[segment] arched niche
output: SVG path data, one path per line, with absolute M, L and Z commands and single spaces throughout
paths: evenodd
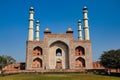
M 82 58 L 80 57 L 76 59 L 75 62 L 75 68 L 80 68 L 80 69 L 85 67 L 85 60 Z
M 39 56 L 43 54 L 42 52 L 42 48 L 38 46 L 34 48 L 33 51 L 33 56 Z
M 79 46 L 75 48 L 75 55 L 77 56 L 81 56 L 85 55 L 85 51 L 83 47 Z
M 32 63 L 32 67 L 35 68 L 42 68 L 42 59 L 38 58 L 35 58 Z

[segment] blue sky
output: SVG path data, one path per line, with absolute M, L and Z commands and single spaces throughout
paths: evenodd
M 44 30 L 48 27 L 53 33 L 65 33 L 68 28 L 71 27 L 74 31 L 74 38 L 77 39 L 78 35 L 77 29 L 78 29 L 77 23 L 78 19 L 84 20 L 83 19 L 83 17 L 82 10 L 84 6 L 87 6 L 88 8 L 89 26 L 90 30 L 90 36 L 92 43 L 92 49 L 93 59 L 94 61 L 98 60 L 103 51 L 114 49 L 120 49 L 120 0 L 0 0 L 0 31 L 0 55 L 8 55 L 13 56 L 16 60 L 20 62 L 24 62 L 25 61 L 26 53 L 26 43 L 28 32 L 28 28 L 29 10 L 30 6 L 33 6 L 35 10 L 35 21 L 39 20 L 41 25 L 40 28 L 40 38 L 43 39 L 43 34 Z

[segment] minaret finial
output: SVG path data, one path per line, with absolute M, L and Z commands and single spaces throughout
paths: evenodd
M 82 29 L 81 24 L 81 20 L 78 20 L 78 40 L 82 40 Z
M 83 10 L 84 20 L 83 18 L 84 22 L 84 39 L 86 40 L 90 40 L 89 32 L 88 19 L 88 11 L 86 6 L 84 6 Z
M 38 20 L 36 22 L 36 41 L 39 41 L 39 28 L 40 24 Z
M 29 11 L 30 13 L 29 23 L 28 34 L 28 41 L 33 41 L 34 39 L 34 8 L 32 7 L 31 6 Z

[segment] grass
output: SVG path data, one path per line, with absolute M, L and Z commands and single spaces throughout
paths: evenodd
M 120 80 L 120 77 L 106 76 L 101 75 L 89 74 L 18 74 L 14 75 L 10 75 L 4 76 L 0 76 L 0 80 Z

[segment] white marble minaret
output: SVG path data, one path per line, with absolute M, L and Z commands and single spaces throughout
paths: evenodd
M 36 22 L 36 41 L 39 41 L 39 28 L 40 24 L 38 20 Z
M 81 20 L 78 20 L 78 40 L 82 40 L 82 29 L 81 24 Z
M 83 9 L 84 20 L 83 18 L 84 22 L 84 40 L 90 40 L 89 32 L 88 19 L 88 11 L 86 5 Z
M 33 41 L 34 39 L 34 8 L 32 7 L 30 7 L 30 15 L 29 22 L 28 35 L 28 41 Z

